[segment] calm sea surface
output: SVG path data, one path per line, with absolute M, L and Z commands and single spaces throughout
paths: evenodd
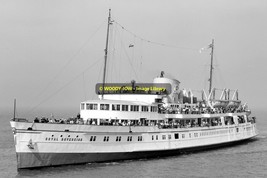
M 98 163 L 82 165 L 45 168 L 34 170 L 29 170 L 17 171 L 16 166 L 16 158 L 13 140 L 13 135 L 9 123 L 10 115 L 8 118 L 1 115 L 0 136 L 0 177 L 53 177 L 62 177 L 66 178 L 81 177 L 161 177 L 238 177 L 267 177 L 267 111 L 257 111 L 252 114 L 257 116 L 259 135 L 254 141 L 235 146 L 212 150 L 175 156 L 162 158 L 126 161 L 121 162 L 103 163 Z

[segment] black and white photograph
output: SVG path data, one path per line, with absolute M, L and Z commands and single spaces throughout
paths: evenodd
M 240 178 L 249 177 L 262 178 L 267 177 L 267 99 L 266 95 L 267 87 L 267 0 L 261 0 L 74 0 L 0 0 L 0 173 L 1 178 L 22 178 L 26 177 L 43 178 L 59 177 L 72 178 L 88 177 L 97 178 L 153 178 L 157 177 L 184 178 Z

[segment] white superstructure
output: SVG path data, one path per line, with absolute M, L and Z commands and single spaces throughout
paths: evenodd
M 57 165 L 120 160 L 125 159 L 134 159 L 146 157 L 151 157 L 176 154 L 182 151 L 204 149 L 212 147 L 216 147 L 250 139 L 257 135 L 255 118 L 249 117 L 250 111 L 246 110 L 241 105 L 234 105 L 230 108 L 226 106 L 222 107 L 212 106 L 213 101 L 197 100 L 193 99 L 188 93 L 180 94 L 177 80 L 158 78 L 153 81 L 168 82 L 171 84 L 171 88 L 177 88 L 175 92 L 161 94 L 141 93 L 114 94 L 105 95 L 104 99 L 86 101 L 81 103 L 80 117 L 73 120 L 64 121 L 64 123 L 55 122 L 41 123 L 35 122 L 31 123 L 15 119 L 11 121 L 11 125 L 14 132 L 15 143 L 18 161 L 18 168 L 25 168 Z
M 257 133 L 255 118 L 249 116 L 250 112 L 247 108 L 246 104 L 242 104 L 238 97 L 238 93 L 237 89 L 232 96 L 230 89 L 223 89 L 222 93 L 220 98 L 216 99 L 215 96 L 216 89 L 212 89 L 212 74 L 210 77 L 210 87 L 208 97 L 203 90 L 201 97 L 197 98 L 191 90 L 181 90 L 179 87 L 180 81 L 164 77 L 164 72 L 151 83 L 147 84 L 133 82 L 124 84 L 109 84 L 105 82 L 106 65 L 107 61 L 109 26 L 112 22 L 109 14 L 108 23 L 108 27 L 107 40 L 105 52 L 105 59 L 103 83 L 96 85 L 96 92 L 99 96 L 99 100 L 89 100 L 80 103 L 80 113 L 77 117 L 64 120 L 60 120 L 43 118 L 40 121 L 37 117 L 33 122 L 29 122 L 25 119 L 14 118 L 10 121 L 14 136 L 15 147 L 17 156 L 18 168 L 28 168 L 97 162 L 145 158 L 172 155 L 182 153 L 186 151 L 201 150 L 228 145 L 248 140 L 255 137 Z M 214 40 L 210 46 L 213 55 Z M 211 59 L 211 74 L 213 68 Z

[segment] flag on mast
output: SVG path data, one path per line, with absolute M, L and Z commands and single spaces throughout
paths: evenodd
M 208 49 L 213 47 L 213 44 L 212 43 L 208 45 L 209 46 L 204 47 L 199 50 L 199 53 L 201 53 L 206 50 L 208 50 Z

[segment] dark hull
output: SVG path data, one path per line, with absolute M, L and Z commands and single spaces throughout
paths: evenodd
M 129 152 L 107 153 L 17 153 L 18 169 L 45 167 L 51 166 L 55 166 L 75 164 L 81 164 L 97 162 L 106 162 L 113 161 L 126 160 L 146 158 L 151 158 L 168 156 L 181 154 L 187 152 L 203 151 L 204 150 L 223 147 L 241 143 L 246 142 L 252 139 L 252 138 L 231 142 L 222 143 L 213 145 L 209 145 L 197 147 L 193 147 L 180 149 L 166 150 L 151 151 Z

